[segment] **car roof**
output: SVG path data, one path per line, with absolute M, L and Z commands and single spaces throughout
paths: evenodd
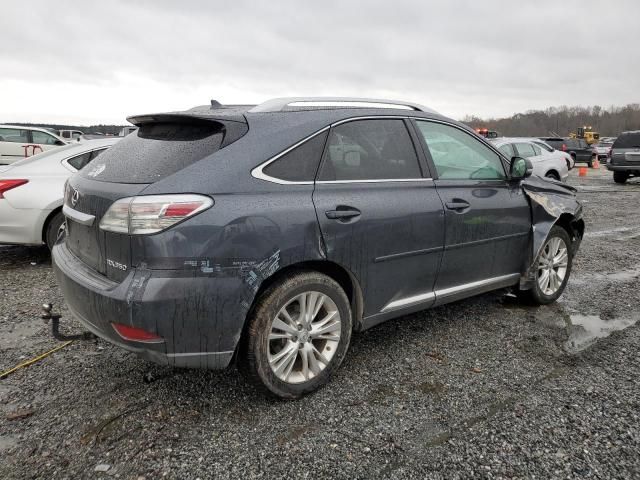
M 210 105 L 199 106 L 183 111 L 138 115 L 127 117 L 128 121 L 137 126 L 146 123 L 180 117 L 190 117 L 211 120 L 216 119 L 246 123 L 248 118 L 264 115 L 288 117 L 304 112 L 315 118 L 325 117 L 326 121 L 334 121 L 355 116 L 410 116 L 445 119 L 451 121 L 434 110 L 412 102 L 378 99 L 347 97 L 284 97 L 269 100 L 258 105 L 223 105 L 213 99 Z

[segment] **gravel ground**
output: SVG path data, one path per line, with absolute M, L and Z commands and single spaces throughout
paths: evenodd
M 632 324 L 640 317 L 640 180 L 621 187 L 613 184 L 610 172 L 590 170 L 588 178 L 579 178 L 573 170 L 570 182 L 580 188 L 588 231 L 579 252 L 567 290 L 557 304 L 538 308 L 524 307 L 500 291 L 394 320 L 356 336 L 343 367 L 327 387 L 299 401 L 280 401 L 265 397 L 246 384 L 234 369 L 223 372 L 184 371 L 155 366 L 102 341 L 74 343 L 30 367 L 22 369 L 0 381 L 0 478 L 282 478 L 534 478 L 628 478 L 640 476 L 640 326 Z M 4 247 L 0 249 L 0 371 L 57 346 L 38 316 L 41 302 L 54 301 L 65 316 L 68 331 L 80 326 L 67 317 L 45 248 Z

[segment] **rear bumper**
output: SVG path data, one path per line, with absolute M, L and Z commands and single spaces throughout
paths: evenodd
M 640 164 L 632 165 L 613 165 L 608 163 L 606 166 L 607 169 L 611 171 L 620 171 L 632 173 L 636 172 L 636 175 L 640 175 Z
M 0 244 L 15 244 L 38 245 L 42 244 L 42 232 L 44 221 L 47 217 L 50 211 L 35 209 L 17 209 L 11 206 L 9 202 L 5 199 L 0 199 Z
M 154 271 L 146 269 L 132 269 L 121 283 L 113 282 L 88 267 L 73 255 L 62 242 L 54 247 L 52 254 L 53 266 L 67 305 L 72 314 L 91 332 L 109 342 L 156 363 L 180 367 L 219 369 L 227 367 L 233 356 L 235 347 L 243 325 L 229 325 L 224 320 L 217 295 L 231 285 L 224 285 L 226 279 L 186 276 L 180 271 Z M 113 328 L 112 323 L 118 323 L 142 329 L 160 336 L 165 341 L 153 343 L 138 342 L 124 339 Z M 208 298 L 203 294 L 209 292 Z

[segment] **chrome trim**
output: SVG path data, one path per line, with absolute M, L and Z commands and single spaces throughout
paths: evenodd
M 318 135 L 330 129 L 332 127 L 329 125 L 306 137 L 280 153 L 272 157 L 251 170 L 251 175 L 255 178 L 274 183 L 285 185 L 313 185 L 314 181 L 289 181 L 266 175 L 263 171 L 264 168 L 299 146 Z
M 512 279 L 517 279 L 520 277 L 520 273 L 515 273 L 497 277 L 481 280 L 436 291 L 435 293 L 437 297 L 446 297 L 465 291 L 500 283 Z
M 355 97 L 282 97 L 268 100 L 250 109 L 249 113 L 279 112 L 290 106 L 305 106 L 301 104 L 308 104 L 309 107 L 330 107 L 365 108 L 401 108 L 430 113 L 438 113 L 433 110 L 422 105 L 413 102 L 399 101 L 384 99 L 363 98 Z M 364 106 L 368 104 L 372 106 Z
M 342 180 L 320 181 L 316 181 L 315 184 L 341 184 L 364 183 L 381 183 L 404 182 L 412 182 L 433 181 L 433 178 L 416 178 L 412 179 L 377 179 L 355 180 Z
M 95 216 L 83 213 L 76 210 L 64 204 L 63 209 L 63 215 L 77 223 L 87 226 L 92 226 L 95 220 Z
M 223 351 L 219 352 L 204 352 L 182 353 L 171 353 L 167 354 L 167 357 L 173 358 L 182 357 L 193 357 L 197 356 L 216 355 L 226 355 L 234 353 L 234 351 Z
M 428 292 L 421 294 L 404 298 L 390 302 L 381 309 L 380 313 L 385 313 L 390 311 L 397 310 L 410 307 L 427 301 L 435 299 L 435 292 Z
M 464 291 L 472 291 L 478 288 L 502 283 L 512 279 L 517 280 L 520 276 L 519 272 L 512 274 L 481 280 L 444 289 L 425 293 L 392 301 L 383 307 L 379 313 L 386 313 L 392 311 L 399 310 L 427 302 L 434 299 L 438 300 L 442 297 L 448 297 Z

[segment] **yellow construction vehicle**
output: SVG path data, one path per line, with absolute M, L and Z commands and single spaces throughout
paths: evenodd
M 588 144 L 598 143 L 600 136 L 598 132 L 594 132 L 591 126 L 584 126 L 576 128 L 578 132 L 570 134 L 570 138 L 574 138 L 585 139 Z

